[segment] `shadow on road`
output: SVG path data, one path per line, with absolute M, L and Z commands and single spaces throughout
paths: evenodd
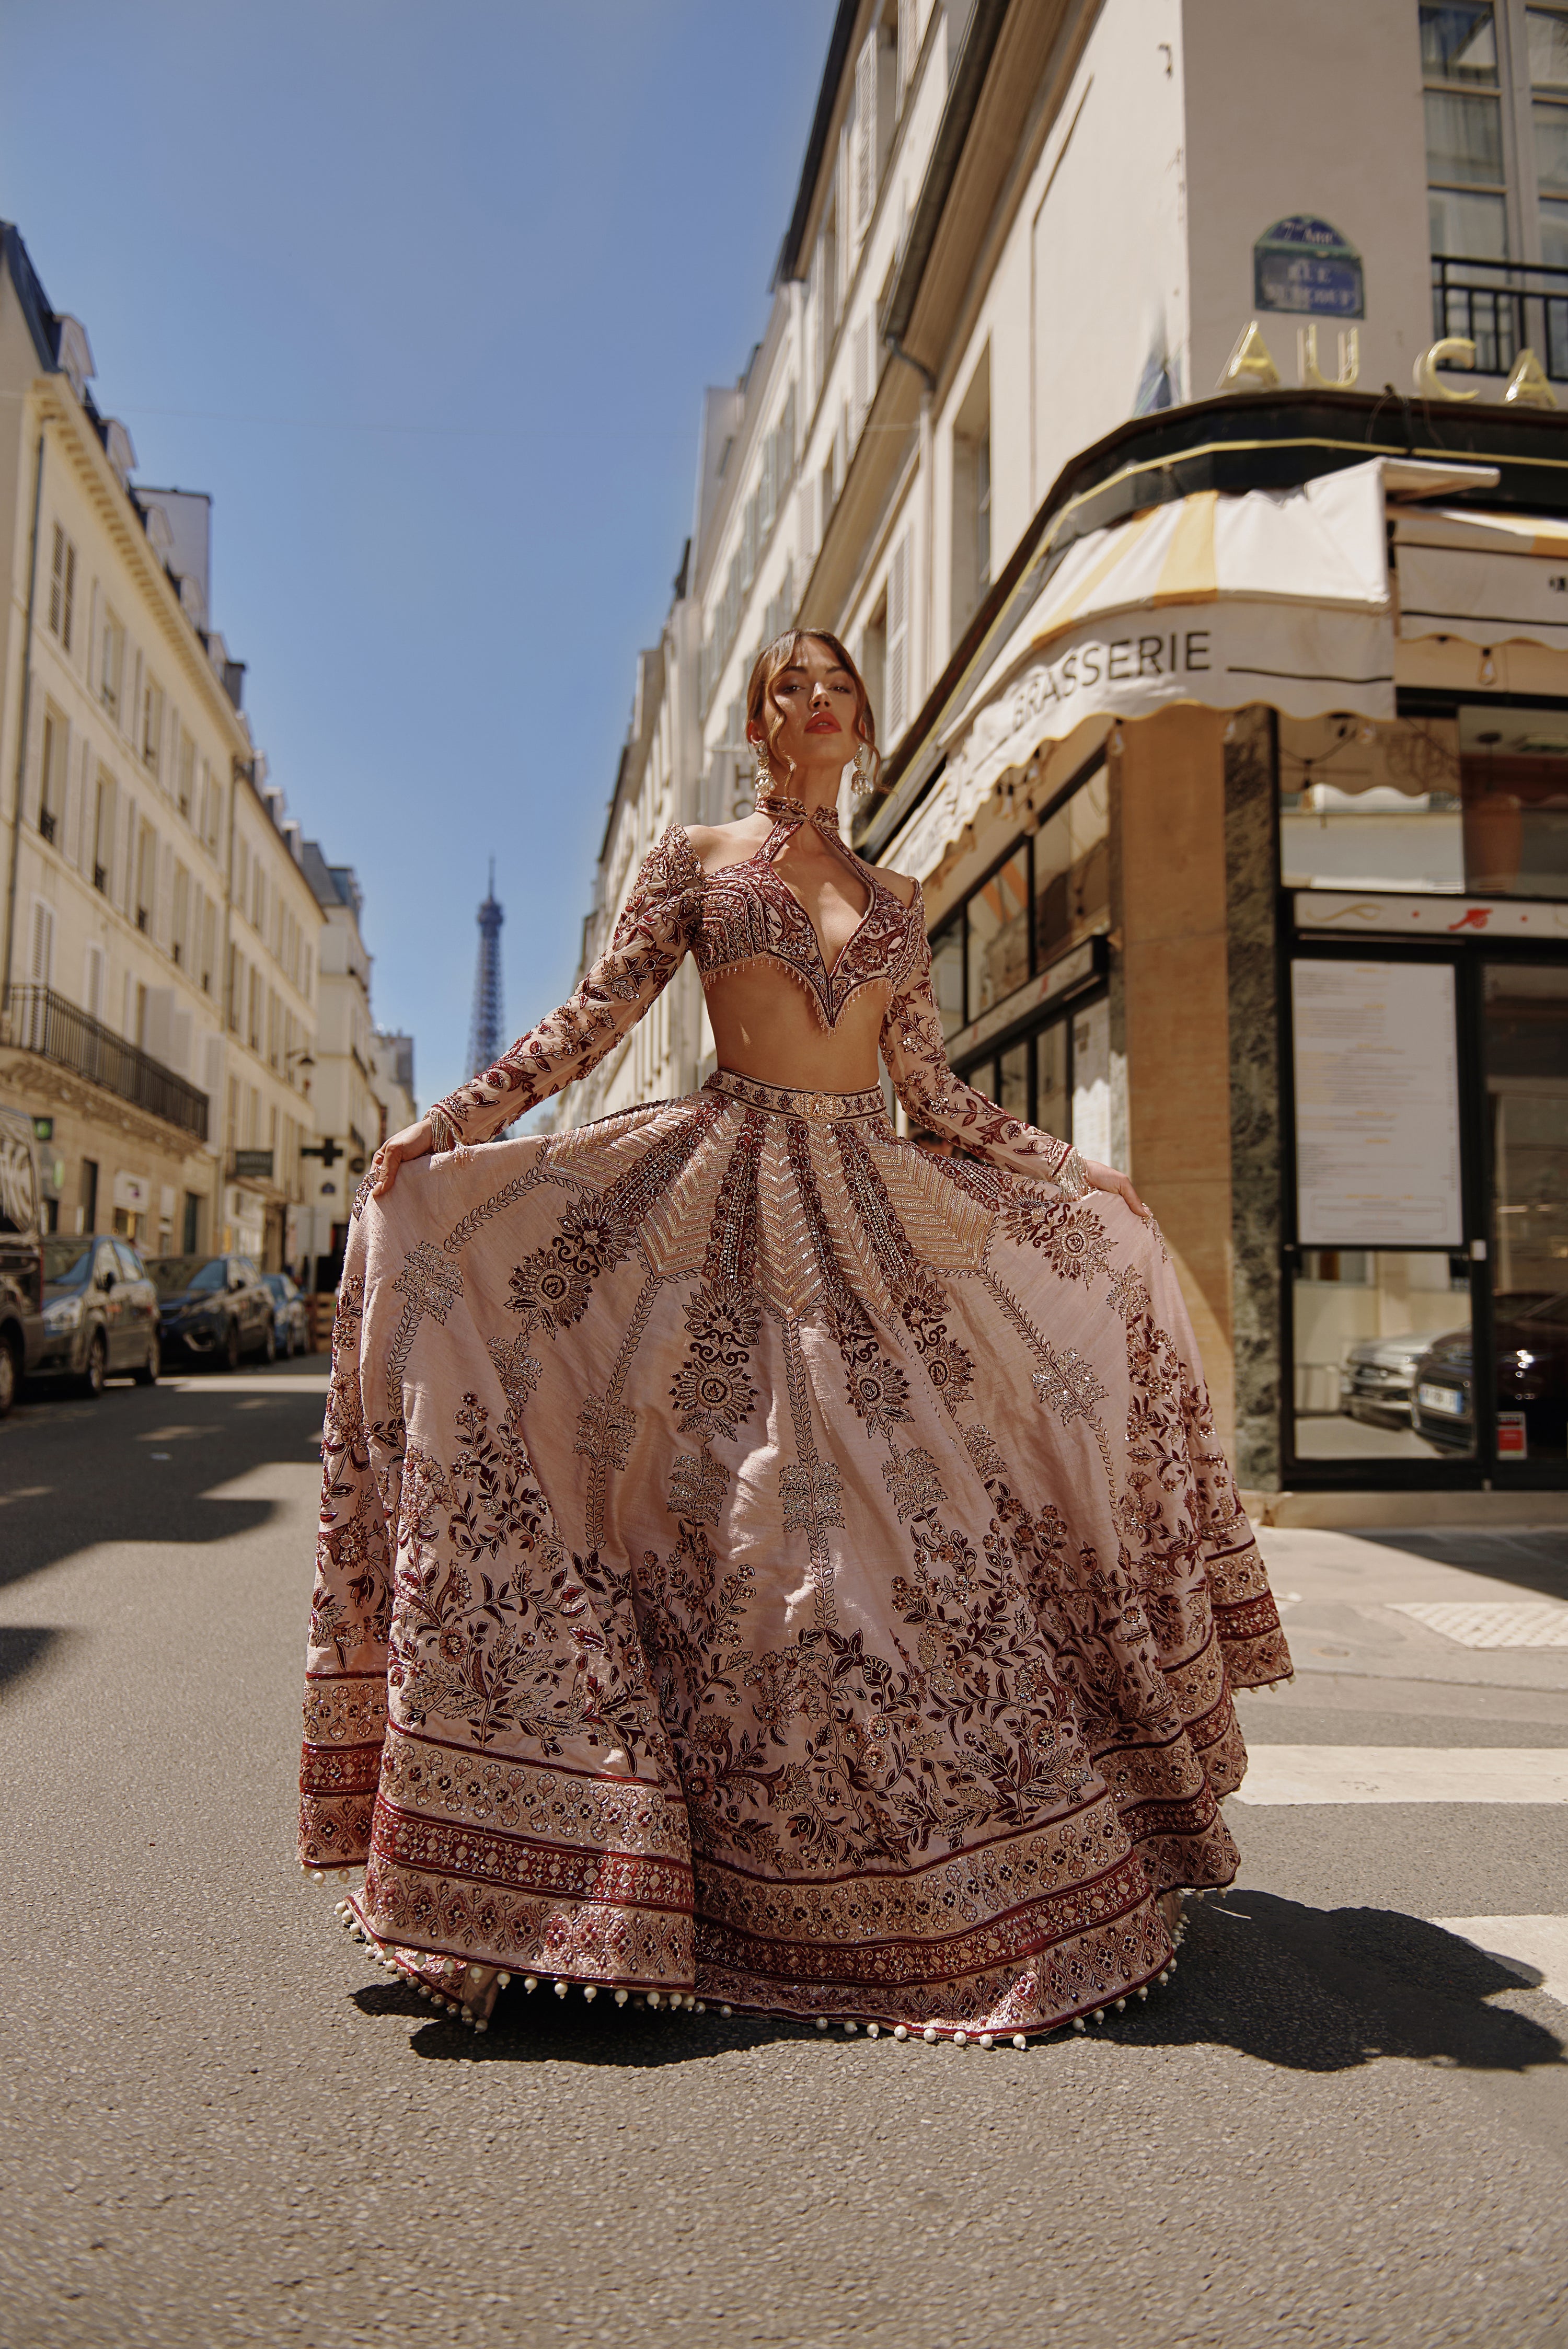
M 1090 2032 L 1130 2047 L 1227 2047 L 1281 2069 L 1335 2074 L 1390 2057 L 1493 2073 L 1564 2066 L 1564 2042 L 1540 2022 L 1489 2000 L 1526 1987 L 1520 1975 L 1460 1938 L 1422 1919 L 1392 1910 L 1349 1909 L 1325 1911 L 1254 1890 L 1189 1905 L 1190 1928 L 1175 1982 Z M 366 2017 L 426 2018 L 409 2045 L 423 2059 L 658 2068 L 786 2039 L 818 2040 L 816 2029 L 789 2022 L 715 2014 L 655 2014 L 512 1988 L 499 2002 L 490 2033 L 480 2037 L 451 2017 L 433 2017 L 411 1988 L 384 1981 L 354 1992 L 354 2003 Z M 1035 2053 L 1065 2044 L 1058 2035 L 1030 2043 Z
M 176 1546 L 221 1542 L 269 1523 L 275 1507 L 267 1498 L 212 1497 L 214 1489 L 276 1461 L 309 1465 L 318 1456 L 324 1393 L 232 1387 L 218 1377 L 180 1389 L 113 1388 L 96 1402 L 49 1398 L 22 1406 L 0 1425 L 0 1587 L 44 1571 L 94 1544 L 109 1541 Z
M 0 1626 L 0 1692 L 40 1665 L 74 1635 L 51 1627 Z

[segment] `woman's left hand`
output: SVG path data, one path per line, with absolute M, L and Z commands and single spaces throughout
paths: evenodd
M 1088 1181 L 1094 1189 L 1119 1195 L 1140 1218 L 1149 1218 L 1150 1212 L 1139 1196 L 1130 1178 L 1125 1174 L 1101 1163 L 1085 1160 L 1083 1165 Z

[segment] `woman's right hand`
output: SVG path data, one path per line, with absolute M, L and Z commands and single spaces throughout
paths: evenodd
M 372 1197 L 384 1196 L 392 1187 L 400 1165 L 431 1154 L 435 1146 L 435 1136 L 430 1119 L 427 1114 L 412 1125 L 389 1137 L 377 1151 L 372 1161 Z

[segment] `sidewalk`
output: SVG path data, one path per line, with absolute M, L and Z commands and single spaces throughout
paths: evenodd
M 1470 1531 L 1450 1526 L 1391 1532 L 1265 1526 L 1258 1535 L 1290 1640 L 1297 1673 L 1568 1692 L 1568 1536 L 1557 1529 Z

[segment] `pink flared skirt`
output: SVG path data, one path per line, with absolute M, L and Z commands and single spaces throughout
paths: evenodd
M 720 1071 L 697 1096 L 638 1107 L 562 1134 L 469 1147 L 405 1168 L 385 1200 L 356 1203 L 335 1336 L 302 1764 L 301 1858 L 310 1869 L 366 1866 L 353 1912 L 381 1948 L 438 1990 L 495 1971 L 786 2016 L 1007 2034 L 1049 2029 L 1146 1985 L 1172 1954 L 1158 1894 L 1229 1881 L 1237 1856 L 1218 1808 L 1245 1768 L 1231 1691 L 1288 1677 L 1291 1662 L 1254 1542 L 1217 1441 L 1187 1314 L 1159 1230 L 1105 1193 L 1073 1200 L 1048 1184 L 925 1153 L 892 1132 L 881 1094 L 790 1093 Z

